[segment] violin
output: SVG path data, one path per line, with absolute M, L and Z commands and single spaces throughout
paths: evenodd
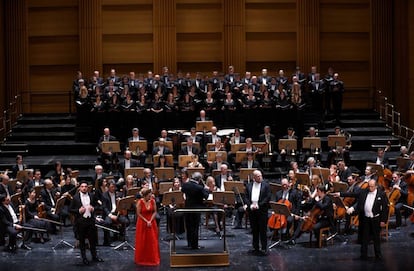
M 276 214 L 272 214 L 270 218 L 268 220 L 268 226 L 269 228 L 274 230 L 283 229 L 287 227 L 287 217 L 284 215 Z M 280 203 L 281 203 L 287 206 L 289 210 L 289 212 L 292 208 L 292 204 L 289 200 L 285 199 L 281 199 L 277 202 Z

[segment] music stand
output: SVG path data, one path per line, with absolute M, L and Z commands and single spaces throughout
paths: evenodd
M 272 196 L 274 194 L 276 194 L 276 192 L 282 190 L 282 185 L 277 183 L 269 183 Z
M 20 181 L 24 181 L 28 179 L 28 171 L 26 170 L 21 170 L 19 171 L 18 171 L 16 175 L 16 179 Z
M 193 173 L 198 172 L 202 174 L 203 175 L 204 175 L 205 169 L 204 167 L 198 167 L 200 168 L 194 167 L 196 168 L 187 168 L 187 171 L 190 177 L 191 175 L 192 177 Z
M 218 205 L 225 206 L 223 205 L 233 206 L 236 204 L 235 193 L 232 191 L 213 191 L 213 204 Z
M 404 170 L 408 161 L 410 161 L 410 159 L 408 158 L 401 157 L 397 157 L 396 159 L 396 163 L 399 170 Z
M 244 182 L 240 181 L 224 181 L 225 192 L 226 191 L 232 191 L 236 194 L 244 194 L 246 188 Z
M 329 135 L 328 138 L 328 146 L 331 147 L 335 147 L 335 148 L 339 146 L 344 147 L 346 146 L 346 137 L 342 135 Z
M 312 167 L 311 170 L 312 175 L 316 175 L 321 177 L 319 178 L 323 179 L 320 181 L 324 181 L 329 179 L 330 172 L 329 168 Z
M 382 165 L 379 165 L 375 163 L 369 162 L 367 162 L 366 165 L 367 167 L 371 167 L 375 172 L 375 173 L 378 177 L 383 176 L 384 176 L 383 167 Z
M 191 155 L 179 155 L 178 157 L 179 163 L 179 167 L 184 168 L 182 167 L 187 167 L 188 165 L 192 160 L 192 159 Z
M 70 248 L 74 248 L 74 246 L 68 242 L 64 240 L 63 233 L 63 227 L 64 221 L 62 221 L 62 216 L 61 218 L 60 213 L 65 203 L 66 199 L 66 197 L 61 197 L 56 201 L 55 208 L 55 215 L 58 215 L 60 219 L 60 231 L 61 239 L 52 249 L 54 250 L 62 246 L 66 246 Z
M 43 189 L 43 185 L 37 185 L 39 186 L 34 186 L 34 189 L 36 194 L 36 198 L 38 198 L 40 195 L 41 190 Z
M 163 182 L 159 183 L 159 194 L 166 194 L 164 193 L 169 192 L 169 189 L 173 187 L 173 182 L 169 181 L 167 182 Z
M 221 153 L 223 158 L 223 161 L 227 161 L 227 153 L 224 151 L 208 151 L 207 154 L 207 161 L 215 161 L 216 159 L 216 155 L 219 153 Z
M 304 137 L 302 140 L 302 147 L 303 149 L 307 149 L 314 150 L 318 148 L 321 149 L 321 138 L 317 137 Z
M 254 168 L 240 168 L 239 177 L 240 180 L 247 180 L 249 183 L 253 178 L 253 172 L 258 169 Z
M 291 214 L 288 208 L 288 206 L 282 203 L 274 202 L 275 201 L 270 201 L 269 203 L 271 208 L 275 214 L 279 215 L 283 215 L 287 217 L 291 216 Z M 271 249 L 277 245 L 281 245 L 282 243 L 282 229 L 279 229 L 279 240 L 269 246 L 269 249 Z
M 105 153 L 111 152 L 112 153 L 116 153 L 121 152 L 120 146 L 120 142 L 118 141 L 103 141 L 102 144 L 102 152 Z
M 311 182 L 310 180 L 310 176 L 306 173 L 302 172 L 297 172 L 296 174 L 295 172 L 296 182 L 299 184 L 303 185 L 310 186 Z
M 265 142 L 252 142 L 252 145 L 258 149 L 260 149 L 260 152 L 267 153 L 269 152 L 269 144 Z
M 173 151 L 173 141 L 164 141 L 164 146 L 170 149 L 170 151 Z M 154 141 L 153 144 L 154 149 L 156 147 L 158 147 L 159 143 L 159 141 Z
M 185 201 L 183 192 L 179 191 L 172 191 L 170 192 L 165 192 L 163 195 L 162 204 L 163 206 L 167 206 L 171 205 L 176 206 L 179 208 L 183 207 Z M 172 233 L 169 233 L 177 240 L 180 240 L 178 236 L 175 233 L 175 223 L 172 223 Z M 172 221 L 175 221 L 174 217 L 176 212 L 172 212 Z M 171 238 L 171 235 L 170 236 L 169 238 Z
M 211 131 L 211 128 L 214 126 L 213 121 L 196 121 L 196 131 L 200 131 L 203 132 L 207 131 Z
M 22 192 L 17 192 L 19 193 L 16 193 L 12 195 L 11 194 L 10 200 L 13 205 L 13 206 L 17 207 L 18 206 L 22 204 L 20 204 Z
M 231 144 L 231 152 L 234 153 L 235 153 L 241 149 L 246 148 L 246 143 L 240 143 L 236 144 Z
M 124 176 L 126 179 L 126 176 L 131 175 L 136 178 L 143 178 L 144 174 L 143 172 L 144 168 L 145 167 L 132 167 L 128 169 L 125 169 L 124 172 Z
M 140 193 L 141 187 L 134 187 L 127 190 L 127 196 L 133 196 L 135 197 L 137 193 L 138 195 L 139 191 Z
M 286 151 L 297 150 L 297 140 L 295 139 L 279 139 L 279 140 L 278 144 L 279 150 L 285 149 Z
M 126 196 L 128 197 L 121 198 L 117 203 L 116 212 L 118 212 L 118 213 L 122 210 L 127 210 L 128 213 L 128 211 L 135 202 L 135 196 Z M 115 249 L 113 250 L 117 250 L 121 248 L 128 247 L 134 250 L 135 250 L 135 247 L 128 242 L 127 233 L 127 229 L 125 229 L 125 240 L 117 246 L 113 248 Z
M 236 154 L 236 163 L 240 164 L 240 163 L 246 159 L 248 158 L 246 158 L 247 156 L 247 152 L 245 151 L 237 151 Z
M 166 162 L 168 166 L 174 166 L 173 157 L 173 155 L 171 154 L 168 154 L 164 155 Z M 153 166 L 158 165 L 159 161 L 159 155 L 153 155 L 153 163 L 155 165 Z
M 139 141 L 129 141 L 128 147 L 131 152 L 135 152 L 135 154 L 137 154 L 141 151 L 142 151 L 146 152 L 148 148 L 148 144 L 146 140 L 141 140 Z
M 166 167 L 162 168 L 158 167 L 159 168 L 154 168 L 154 173 L 158 178 L 160 180 L 164 180 L 164 181 L 173 179 L 175 174 L 174 168 L 172 167 Z
M 346 192 L 348 188 L 348 184 L 344 182 L 333 182 L 334 193 L 335 192 Z

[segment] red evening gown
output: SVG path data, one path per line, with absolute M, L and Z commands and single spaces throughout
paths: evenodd
M 146 222 L 141 218 L 137 217 L 136 229 L 135 244 L 135 263 L 139 265 L 155 266 L 160 264 L 160 255 L 158 237 L 158 229 L 157 224 L 155 219 L 151 222 L 151 227 L 148 227 Z M 156 207 L 155 204 L 155 200 L 151 199 L 149 209 L 145 205 L 145 201 L 141 198 L 138 203 L 141 208 L 141 214 L 145 219 L 150 220 L 153 214 Z

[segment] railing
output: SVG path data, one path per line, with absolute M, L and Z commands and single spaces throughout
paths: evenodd
M 414 129 L 408 127 L 402 124 L 401 123 L 401 116 L 400 112 L 396 111 L 394 105 L 389 102 L 387 97 L 383 96 L 381 91 L 379 89 L 376 93 L 375 110 L 380 114 L 380 118 L 385 121 L 387 127 L 391 129 L 394 135 L 400 138 L 411 152 L 411 148 L 414 147 L 413 142 L 414 144 Z
M 2 115 L 0 117 L 0 135 L 2 142 L 4 142 L 7 135 L 7 134 L 11 132 L 13 125 L 18 121 L 16 120 L 20 117 L 22 110 L 21 99 L 21 95 L 15 95 L 13 99 L 8 105 L 8 107 L 4 110 Z

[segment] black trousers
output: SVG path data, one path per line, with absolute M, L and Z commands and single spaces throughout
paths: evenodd
M 268 219 L 267 210 L 253 210 L 249 211 L 249 217 L 253 238 L 253 243 L 252 241 L 253 249 L 258 250 L 259 250 L 259 240 L 261 245 L 262 250 L 267 250 L 267 221 Z
M 185 215 L 185 219 L 187 234 L 187 238 L 188 246 L 193 249 L 197 249 L 198 247 L 199 230 L 200 218 L 200 214 L 196 213 L 189 213 Z
M 362 225 L 362 235 L 361 252 L 361 256 L 363 257 L 367 257 L 368 247 L 368 245 L 371 239 L 372 238 L 374 245 L 375 256 L 378 257 L 383 256 L 381 255 L 380 240 L 380 233 L 381 229 L 380 224 L 380 219 L 379 217 L 369 218 L 364 216 L 360 216 L 359 221 L 361 227 Z
M 84 218 L 82 217 L 77 220 L 76 224 L 76 228 L 79 239 L 79 245 L 81 252 L 81 254 L 82 258 L 86 258 L 86 251 L 85 240 L 88 239 L 89 241 L 90 249 L 92 257 L 96 257 L 97 256 L 96 245 L 97 241 L 96 239 L 97 233 L 97 229 L 95 225 L 94 218 Z

